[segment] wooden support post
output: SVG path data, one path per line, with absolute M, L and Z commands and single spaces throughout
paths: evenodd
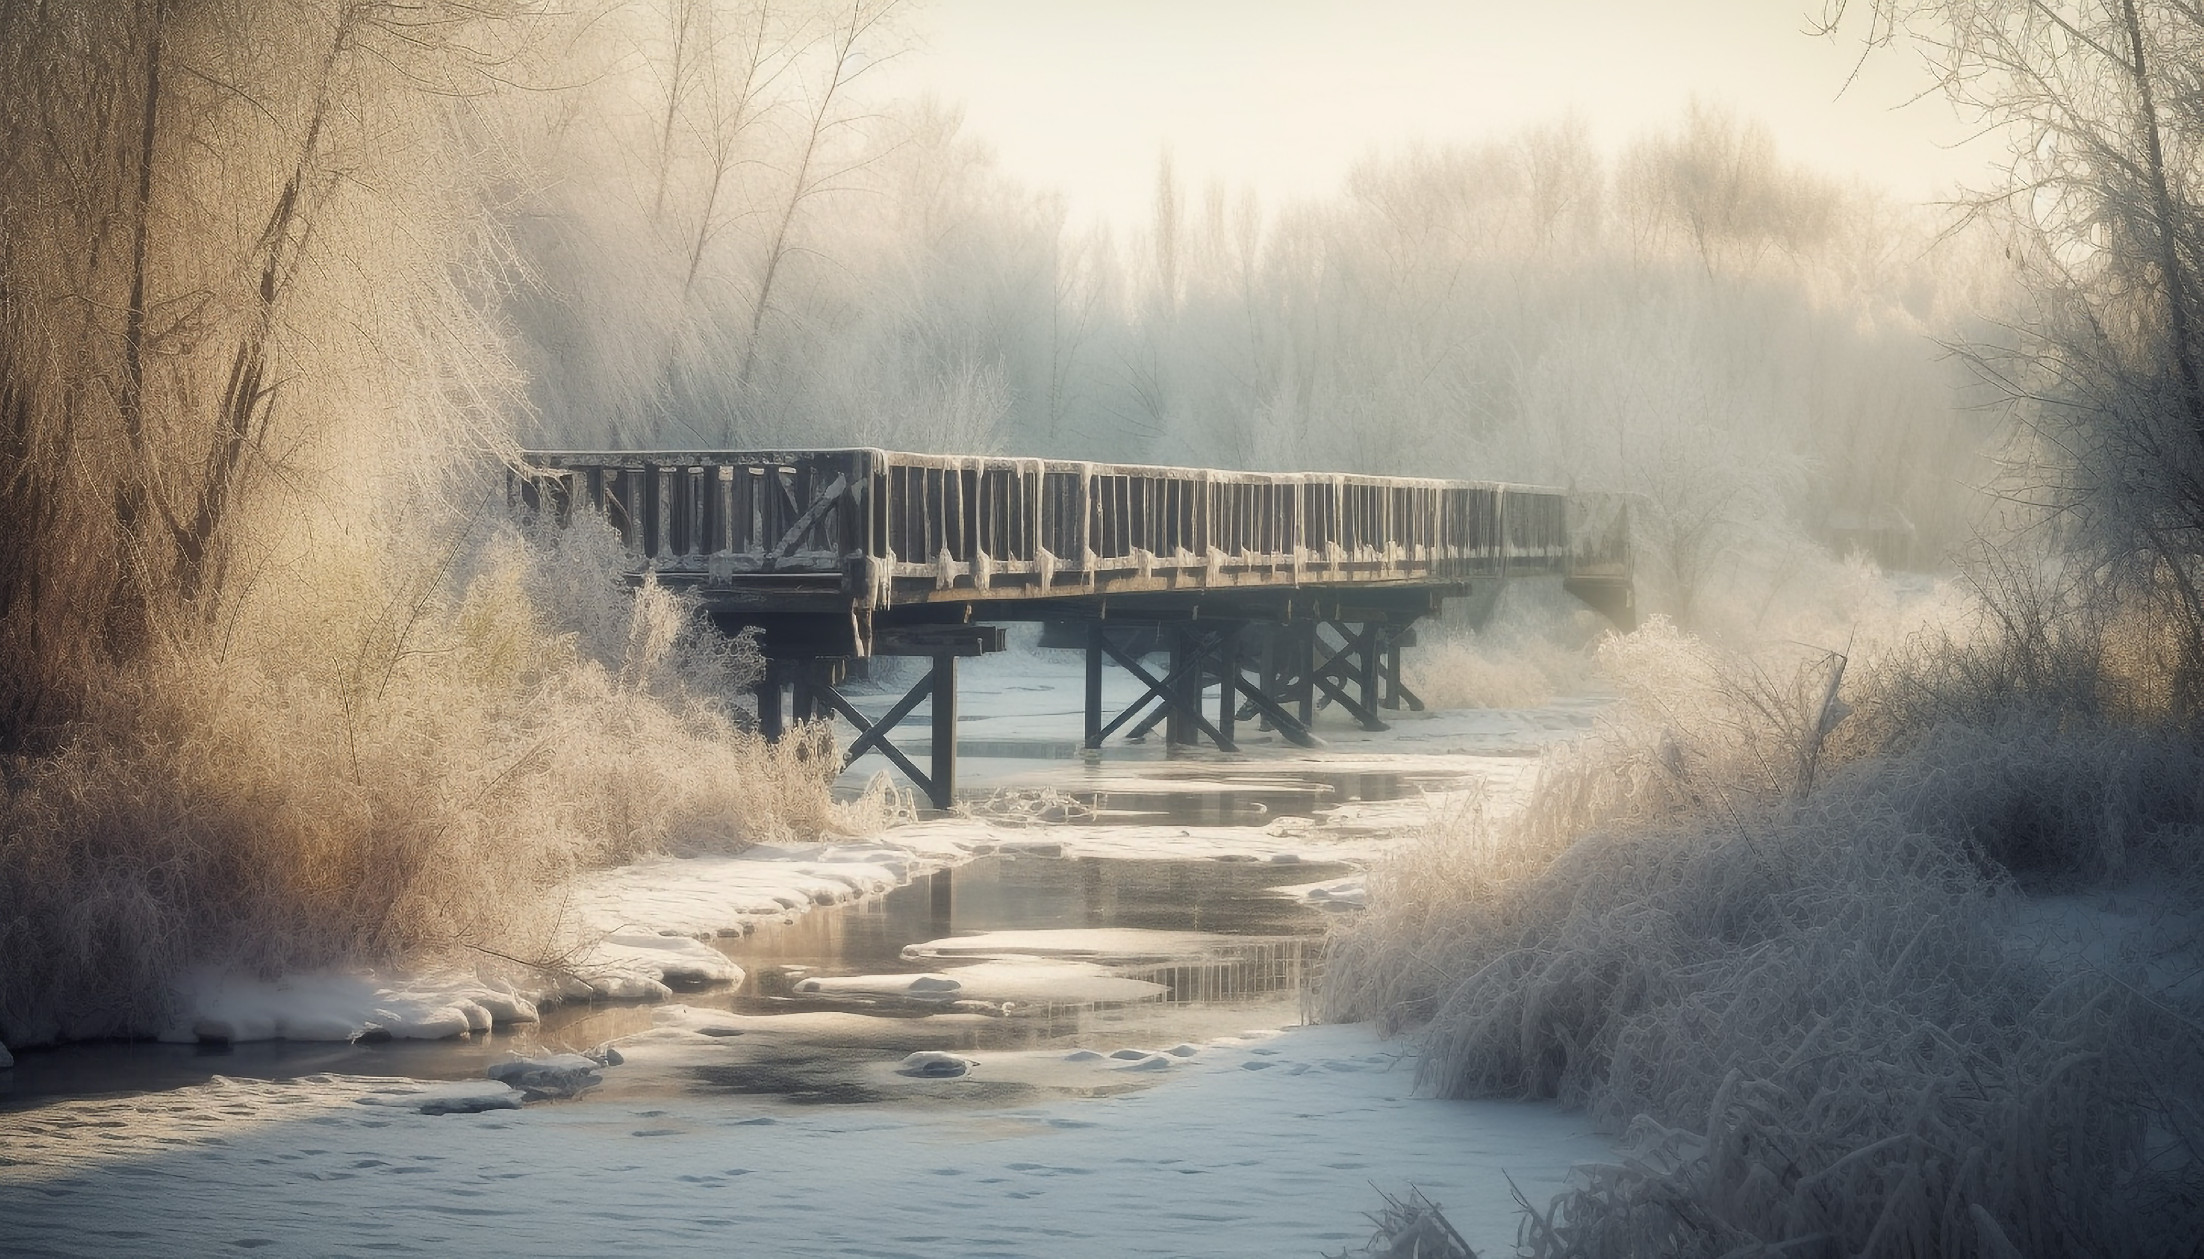
M 955 785 L 957 706 L 956 684 L 957 656 L 949 653 L 933 655 L 931 711 L 931 781 L 927 785 L 932 802 L 936 808 L 947 809 L 951 806 Z
M 1219 678 L 1218 729 L 1227 745 L 1234 741 L 1235 722 L 1240 700 L 1240 674 L 1239 641 L 1244 627 L 1233 626 L 1220 630 L 1215 650 Z
M 1405 707 L 1411 711 L 1425 711 L 1423 700 L 1401 682 L 1401 658 L 1403 646 L 1414 641 L 1414 631 L 1410 628 L 1390 629 L 1385 636 L 1385 659 L 1384 672 L 1386 689 L 1385 706 L 1396 710 Z
M 1089 622 L 1089 632 L 1086 652 L 1084 748 L 1099 749 L 1102 743 L 1102 713 L 1105 621 L 1096 619 Z
M 1286 627 L 1292 672 L 1295 679 L 1291 694 L 1297 718 L 1304 727 L 1312 726 L 1316 704 L 1315 678 L 1318 623 L 1309 622 Z
M 799 722 L 810 720 L 817 716 L 818 708 L 811 671 L 812 662 L 800 661 L 794 663 L 790 669 L 791 708 L 793 720 Z
M 1263 637 L 1259 668 L 1257 689 L 1270 696 L 1279 693 L 1283 679 L 1282 654 L 1288 629 L 1284 626 L 1272 626 Z M 1273 728 L 1268 714 L 1257 711 L 1256 715 L 1259 723 L 1259 729 L 1269 730 Z
M 1157 706 L 1144 717 L 1126 733 L 1126 740 L 1135 742 L 1142 741 L 1170 716 L 1173 710 L 1172 704 L 1168 702 L 1159 702 Z M 1177 692 L 1157 692 L 1158 697 Z
M 931 669 L 908 693 L 877 720 L 867 719 L 838 691 L 839 666 L 817 661 L 811 695 L 821 715 L 837 714 L 851 722 L 858 734 L 841 756 L 844 770 L 867 752 L 877 751 L 901 769 L 937 809 L 950 808 L 955 788 L 956 660 L 961 650 L 974 644 L 942 641 L 930 655 Z M 930 703 L 929 767 L 923 770 L 889 740 L 891 732 L 923 703 Z
M 764 674 L 757 687 L 757 698 L 760 732 L 767 741 L 777 741 L 785 734 L 781 694 L 783 682 L 783 666 L 780 661 L 768 659 L 765 664 Z
M 1268 716 L 1273 727 L 1288 741 L 1302 747 L 1313 748 L 1325 746 L 1324 742 L 1290 714 L 1273 698 L 1242 678 L 1238 680 L 1238 687 L 1253 707 Z
M 1375 712 L 1379 701 L 1380 656 L 1379 639 L 1381 627 L 1377 622 L 1365 622 L 1356 641 L 1356 657 L 1353 662 L 1360 703 L 1364 710 Z
M 1327 702 L 1336 703 L 1346 710 L 1367 730 L 1380 731 L 1388 728 L 1378 716 L 1374 705 L 1376 623 L 1365 623 L 1362 632 L 1357 633 L 1344 623 L 1329 623 L 1342 639 L 1342 645 L 1335 651 L 1326 648 L 1309 671 L 1308 678 L 1313 687 L 1321 691 Z
M 1400 653 L 1399 636 L 1397 632 L 1388 631 L 1382 634 L 1382 647 L 1378 648 L 1379 659 L 1379 707 L 1398 710 L 1401 706 L 1400 667 Z
M 1174 657 L 1183 657 L 1178 669 L 1168 670 L 1160 679 L 1146 669 L 1137 657 L 1105 638 L 1100 641 L 1106 654 L 1146 686 L 1145 691 L 1133 704 L 1101 727 L 1100 738 L 1105 739 L 1134 718 L 1153 700 L 1160 701 L 1158 709 L 1142 721 L 1142 728 L 1149 728 L 1166 717 L 1187 722 L 1193 731 L 1205 734 L 1224 751 L 1238 751 L 1236 744 L 1210 721 L 1199 706 L 1201 674 L 1207 659 L 1206 653 L 1189 654 L 1174 650 Z M 1191 678 L 1195 703 L 1189 706 L 1185 703 L 1186 689 Z M 1196 736 L 1190 733 L 1186 741 L 1192 742 Z
M 1194 742 L 1193 730 L 1186 711 L 1189 707 L 1198 708 L 1201 686 L 1198 656 L 1189 656 L 1196 650 L 1191 629 L 1183 624 L 1173 626 L 1171 632 L 1167 676 L 1177 684 L 1174 693 L 1166 697 L 1166 740 L 1168 745 L 1179 746 Z

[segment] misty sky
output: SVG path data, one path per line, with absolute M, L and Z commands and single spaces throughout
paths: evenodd
M 1483 138 L 1577 111 L 1603 146 L 1617 146 L 1648 126 L 1672 124 L 1692 94 L 1766 123 L 1784 156 L 1839 176 L 1862 176 L 1909 200 L 1943 196 L 1959 180 L 1982 184 L 1989 144 L 1952 149 L 1968 132 L 1939 97 L 1905 105 L 1927 82 L 1911 52 L 1887 52 L 1870 61 L 1856 84 L 1838 95 L 1857 60 L 1857 46 L 1804 35 L 1817 0 L 926 0 L 908 19 L 919 42 L 884 70 L 882 85 L 896 92 L 929 91 L 965 107 L 968 133 L 991 143 L 1008 172 L 1066 194 L 1074 220 L 1141 224 L 1149 211 L 1160 152 L 1167 144 L 1191 187 L 1221 176 L 1230 187 L 1253 187 L 1269 202 L 1333 191 L 1355 159 L 1377 148 Z

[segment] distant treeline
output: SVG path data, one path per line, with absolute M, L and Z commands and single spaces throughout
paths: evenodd
M 518 124 L 529 183 L 500 208 L 522 281 L 502 296 L 536 413 L 527 440 L 558 446 L 864 444 L 1228 466 L 1435 474 L 1638 490 L 1650 504 L 1641 527 L 1669 607 L 1682 613 L 1740 546 L 1779 537 L 1868 550 L 1888 564 L 1931 568 L 1971 534 L 1997 416 L 1970 410 L 1940 340 L 1981 336 L 2006 298 L 2004 256 L 1981 231 L 1940 238 L 1938 215 L 1831 181 L 1779 155 L 1765 130 L 1715 107 L 1695 107 L 1610 156 L 1573 120 L 1450 148 L 1379 149 L 1328 199 L 1271 207 L 1160 160 L 1151 221 L 1131 232 L 1072 226 L 1059 200 L 1000 169 L 950 104 L 865 97 L 864 68 L 904 36 L 869 12 L 681 4 L 620 10 L 564 73 L 580 85 Z

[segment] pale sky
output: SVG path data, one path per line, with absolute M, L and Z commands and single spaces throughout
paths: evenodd
M 907 20 L 917 45 L 885 67 L 875 89 L 933 93 L 965 108 L 967 134 L 990 143 L 1005 170 L 1036 186 L 1062 191 L 1075 222 L 1145 223 L 1162 149 L 1172 150 L 1183 189 L 1253 187 L 1268 204 L 1334 192 L 1357 158 L 1419 142 L 1476 141 L 1577 112 L 1603 147 L 1614 149 L 1646 128 L 1674 124 L 1692 94 L 1768 126 L 1783 156 L 1839 177 L 1862 177 L 1908 200 L 1945 196 L 1962 180 L 1982 186 L 1991 144 L 1952 149 L 1969 134 L 1940 96 L 1905 105 L 1927 82 L 1911 52 L 1882 52 L 1846 90 L 1858 48 L 1803 34 L 1820 0 L 1153 0 L 924 0 Z

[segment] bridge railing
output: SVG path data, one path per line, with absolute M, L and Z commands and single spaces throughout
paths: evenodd
M 799 451 L 533 452 L 508 483 L 516 501 L 565 513 L 578 506 L 602 512 L 632 552 L 663 576 L 712 586 L 762 576 L 837 577 L 860 604 L 1066 594 L 1080 588 L 1149 589 L 1213 586 L 1454 581 L 1513 574 L 1567 573 L 1573 565 L 1628 566 L 1627 503 L 1540 487 L 1347 474 L 1255 473 L 1017 458 L 929 455 L 852 449 Z

